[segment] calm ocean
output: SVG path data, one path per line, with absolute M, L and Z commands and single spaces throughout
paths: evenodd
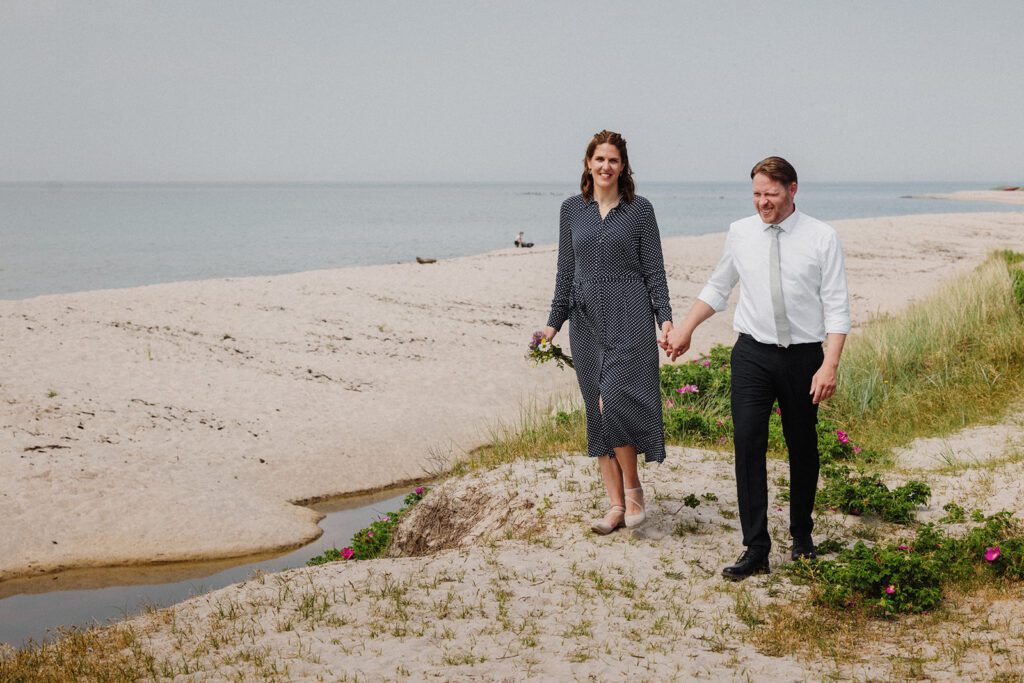
M 47 294 L 211 278 L 289 273 L 317 269 L 411 261 L 417 256 L 448 258 L 510 247 L 517 231 L 538 244 L 556 243 L 558 210 L 562 199 L 576 191 L 568 184 L 528 184 L 150 185 L 0 185 L 0 299 L 18 299 Z M 996 204 L 907 199 L 903 196 L 968 189 L 985 189 L 997 183 L 801 183 L 798 205 L 808 213 L 824 220 L 924 213 L 1012 211 L 1014 207 Z M 723 231 L 731 221 L 753 213 L 747 182 L 728 183 L 640 183 L 637 190 L 653 202 L 663 236 L 692 235 Z

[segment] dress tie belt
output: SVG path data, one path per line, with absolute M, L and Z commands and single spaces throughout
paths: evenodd
M 602 276 L 580 280 L 574 280 L 570 289 L 570 308 L 579 306 L 583 311 L 584 307 L 583 287 L 588 285 L 621 282 L 644 281 L 643 275 L 627 274 L 626 275 Z
M 575 280 L 573 283 L 574 286 L 589 284 L 631 281 L 641 281 L 645 278 L 641 275 L 619 275 L 617 276 L 601 276 L 580 280 Z

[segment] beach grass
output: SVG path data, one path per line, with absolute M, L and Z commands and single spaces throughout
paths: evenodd
M 910 305 L 905 311 L 873 320 L 851 338 L 840 364 L 837 393 L 826 405 L 824 414 L 857 435 L 862 443 L 882 451 L 907 444 L 914 438 L 943 435 L 965 427 L 999 419 L 1024 392 L 1024 273 L 1021 268 L 1024 255 L 999 251 L 973 271 L 955 279 L 928 298 Z
M 52 641 L 37 643 L 31 642 L 21 649 L 0 651 L 0 681 L 7 683 L 65 683 L 69 681 L 89 681 L 99 683 L 118 683 L 152 679 L 156 678 L 155 659 L 145 651 L 135 631 L 126 624 L 103 629 L 61 629 Z
M 489 427 L 485 444 L 473 450 L 465 457 L 456 462 L 450 473 L 457 476 L 477 469 L 492 469 L 503 464 L 524 458 L 539 459 L 552 457 L 560 453 L 586 451 L 586 429 L 584 412 L 577 402 L 556 399 L 548 402 L 532 401 L 521 407 L 518 419 L 512 422 L 497 422 Z

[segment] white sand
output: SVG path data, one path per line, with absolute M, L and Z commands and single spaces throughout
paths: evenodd
M 769 621 L 782 605 L 804 605 L 800 612 L 810 611 L 808 589 L 779 570 L 788 560 L 788 509 L 775 480 L 788 474 L 786 463 L 770 460 L 769 528 L 776 545 L 771 558 L 773 573 L 736 584 L 721 580 L 720 567 L 737 553 L 740 537 L 731 454 L 671 447 L 665 464 L 643 469 L 651 519 L 641 530 L 598 537 L 587 531 L 587 521 L 603 512 L 606 502 L 595 463 L 581 455 L 517 463 L 447 481 L 430 492 L 400 527 L 394 550 L 425 541 L 442 550 L 426 556 L 343 562 L 259 577 L 130 622 L 159 670 L 182 673 L 184 662 L 199 680 L 258 680 L 271 670 L 290 680 L 668 680 L 987 680 L 995 670 L 1011 681 L 1020 676 L 1024 632 L 1018 609 L 1024 588 L 1014 587 L 1004 595 L 950 605 L 951 618 L 906 617 L 869 626 L 848 650 L 834 633 L 819 633 L 825 653 L 799 647 L 806 635 L 795 630 L 788 641 L 772 645 Z M 907 528 L 836 514 L 817 515 L 818 539 L 905 538 Z M 960 473 L 932 474 L 927 479 L 942 492 L 961 481 Z M 977 497 L 970 504 L 992 514 L 1003 501 Z M 922 516 L 941 516 L 946 495 L 938 495 Z M 999 478 L 1022 474 L 1019 461 L 995 472 Z M 698 508 L 683 504 L 689 494 L 700 497 Z M 436 523 L 439 518 L 451 519 L 456 528 Z
M 0 579 L 77 567 L 222 557 L 291 546 L 318 536 L 317 513 L 288 503 L 368 489 L 423 476 L 486 438 L 486 426 L 496 420 L 514 420 L 522 402 L 576 388 L 573 374 L 546 367 L 531 370 L 522 355 L 530 333 L 544 324 L 554 276 L 555 250 L 540 248 L 529 251 L 506 251 L 423 266 L 414 264 L 344 269 L 275 277 L 204 281 L 0 302 L 0 353 L 5 360 L 0 383 L 0 466 L 5 480 L 0 499 Z M 1024 212 L 906 217 L 836 222 L 845 244 L 855 322 L 902 307 L 956 273 L 974 267 L 990 250 L 1024 244 Z M 723 234 L 666 240 L 665 255 L 676 314 L 682 316 L 720 255 Z M 731 312 L 707 322 L 695 341 L 695 352 L 732 341 Z
M 920 195 L 916 198 L 939 199 L 946 199 L 964 201 L 984 201 L 1020 205 L 1024 205 L 1024 191 L 1010 191 L 989 190 L 985 191 L 959 191 L 951 193 L 940 193 Z

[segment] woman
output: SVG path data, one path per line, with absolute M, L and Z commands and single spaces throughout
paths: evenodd
M 605 130 L 595 135 L 586 149 L 580 194 L 567 199 L 561 206 L 558 269 L 553 300 L 545 336 L 551 341 L 567 318 L 571 321 L 570 340 L 576 373 L 586 408 L 588 455 L 598 458 L 611 506 L 606 516 L 591 523 L 594 532 L 605 535 L 619 528 L 640 526 L 646 519 L 643 493 L 637 470 L 637 453 L 644 453 L 647 462 L 663 462 L 665 453 L 658 366 L 658 344 L 665 348 L 672 318 L 657 222 L 650 201 L 636 195 L 625 141 L 619 134 Z M 661 329 L 660 339 L 655 338 L 655 320 Z

